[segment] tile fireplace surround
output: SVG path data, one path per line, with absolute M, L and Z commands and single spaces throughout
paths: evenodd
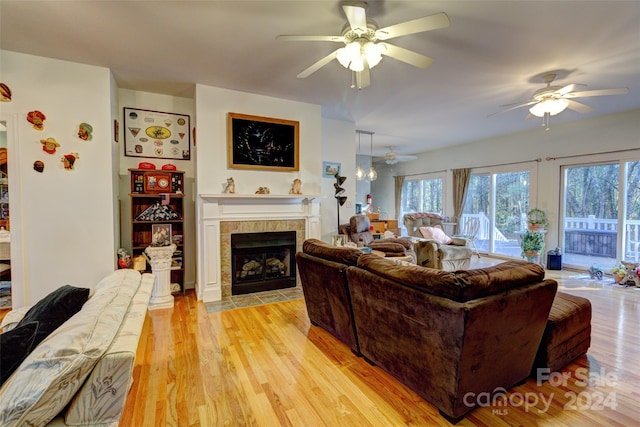
M 311 237 L 320 238 L 320 214 L 319 197 L 306 195 L 250 195 L 228 194 L 199 194 L 197 202 L 197 251 L 198 273 L 196 287 L 198 298 L 204 302 L 219 301 L 224 297 L 231 296 L 231 234 L 276 231 L 296 231 L 296 251 L 301 250 L 304 240 Z

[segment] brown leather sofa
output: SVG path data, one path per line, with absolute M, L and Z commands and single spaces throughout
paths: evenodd
M 544 279 L 544 270 L 538 265 L 520 261 L 510 261 L 488 268 L 450 272 L 412 265 L 400 265 L 391 260 L 376 255 L 362 254 L 357 249 L 335 247 L 315 239 L 308 239 L 296 256 L 308 313 L 312 324 L 322 327 L 350 346 L 353 352 L 386 371 L 437 407 L 445 418 L 455 423 L 476 406 L 478 393 L 499 391 L 520 383 L 528 377 L 537 352 L 557 288 L 557 282 Z
M 544 279 L 544 270 L 539 265 L 520 261 L 511 261 L 481 269 L 447 272 L 418 266 L 396 265 L 391 261 L 372 255 L 361 255 L 356 265 L 346 270 L 360 352 L 367 360 L 383 369 L 437 407 L 442 415 L 454 424 L 476 405 L 479 393 L 501 391 L 523 382 L 529 374 L 541 340 L 557 288 L 557 282 Z
M 296 253 L 296 261 L 300 278 L 309 318 L 312 324 L 323 328 L 350 347 L 355 354 L 359 355 L 359 347 L 354 325 L 352 308 L 346 276 L 346 270 L 348 266 L 355 266 L 362 252 L 355 248 L 333 246 L 316 239 L 307 239 L 303 244 L 303 251 Z

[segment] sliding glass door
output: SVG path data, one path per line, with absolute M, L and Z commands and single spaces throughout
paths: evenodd
M 564 250 L 564 263 L 575 267 L 587 267 L 594 265 L 608 270 L 621 259 L 638 262 L 640 257 L 640 161 L 617 161 L 613 162 L 563 167 L 563 208 L 562 235 Z
M 529 208 L 529 202 L 531 175 L 530 169 L 506 172 L 472 173 L 465 201 L 461 223 L 468 217 L 477 217 L 480 221 L 480 229 L 476 237 L 476 243 L 480 252 L 516 257 L 520 257 L 521 252 L 519 242 L 519 236 L 526 228 L 526 214 Z
M 625 230 L 623 244 L 625 254 L 624 259 L 631 262 L 640 262 L 640 161 L 633 161 L 631 162 L 626 162 L 624 167 L 626 184 L 625 188 L 626 190 L 625 205 L 622 207 L 625 212 L 624 229 Z
M 437 172 L 410 177 L 405 179 L 402 190 L 401 208 L 398 219 L 404 234 L 406 231 L 403 224 L 403 218 L 404 214 L 414 212 L 426 212 L 443 214 L 445 202 L 444 192 L 445 182 L 445 175 L 441 172 Z

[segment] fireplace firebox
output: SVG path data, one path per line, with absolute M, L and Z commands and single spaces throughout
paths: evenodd
M 246 233 L 231 234 L 232 278 L 231 294 L 236 295 L 288 288 L 296 286 L 296 266 L 295 262 L 296 240 L 296 231 L 286 231 L 282 232 Z

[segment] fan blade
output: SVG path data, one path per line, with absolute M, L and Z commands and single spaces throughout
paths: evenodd
M 357 88 L 360 89 L 367 87 L 370 85 L 370 75 L 369 68 L 366 64 L 364 68 L 362 71 L 356 72 L 356 80 Z
M 343 9 L 352 30 L 360 34 L 364 34 L 367 30 L 366 13 L 364 8 L 359 6 L 355 6 L 343 5 Z
M 569 103 L 568 104 L 567 108 L 584 114 L 589 113 L 594 110 L 593 109 L 593 108 L 585 104 L 580 103 L 572 100 L 567 99 L 565 100 Z
M 555 91 L 555 93 L 562 95 L 565 95 L 574 91 L 577 87 L 578 86 L 587 86 L 583 84 L 569 84 Z
M 577 92 L 572 92 L 565 94 L 565 98 L 590 97 L 595 96 L 618 95 L 630 93 L 628 88 L 617 88 L 615 89 L 608 89 L 596 90 Z
M 538 102 L 532 99 L 528 99 L 530 100 L 523 101 L 519 101 L 514 103 L 506 104 L 499 105 L 499 107 L 507 107 L 524 105 L 528 102 Z
M 510 105 L 514 105 L 510 108 L 508 108 L 504 110 L 499 111 L 495 113 L 490 114 L 488 117 L 507 112 L 516 109 L 532 105 L 538 103 L 538 101 L 532 100 L 531 101 L 514 104 L 507 104 Z
M 440 13 L 393 25 L 383 28 L 377 30 L 375 34 L 379 40 L 387 40 L 393 38 L 407 35 L 422 32 L 448 27 L 450 25 L 450 21 L 446 13 Z
M 276 37 L 276 40 L 283 41 L 323 41 L 340 42 L 344 42 L 344 36 L 329 36 L 297 35 L 280 35 Z
M 307 77 L 336 58 L 337 52 L 339 50 L 336 50 L 324 57 L 297 75 L 298 78 L 305 78 Z
M 393 45 L 386 43 L 379 44 L 386 48 L 382 53 L 382 54 L 414 66 L 420 68 L 426 68 L 432 64 L 433 59 L 424 55 Z

